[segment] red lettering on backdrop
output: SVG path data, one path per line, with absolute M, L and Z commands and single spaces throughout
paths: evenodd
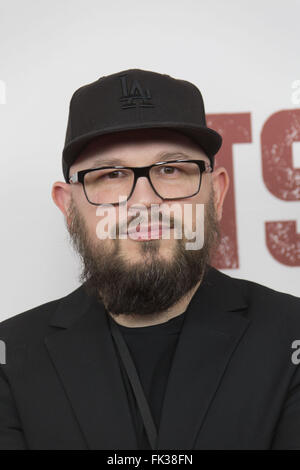
M 215 167 L 223 166 L 227 169 L 230 179 L 230 185 L 224 203 L 222 220 L 221 221 L 221 242 L 216 252 L 213 257 L 211 264 L 218 269 L 235 269 L 239 267 L 238 250 L 236 223 L 235 195 L 233 167 L 232 148 L 233 144 L 240 143 L 249 143 L 252 141 L 251 132 L 251 117 L 250 113 L 240 113 L 236 114 L 211 114 L 207 115 L 207 126 L 213 128 L 222 135 L 223 139 L 222 146 L 215 158 Z
M 292 143 L 296 141 L 300 141 L 300 109 L 286 110 L 277 112 L 270 116 L 264 125 L 261 134 L 262 162 L 264 182 L 271 193 L 276 197 L 285 201 L 300 201 L 300 168 L 293 168 L 292 149 Z M 266 242 L 268 249 L 273 257 L 279 262 L 285 265 L 292 266 L 300 266 L 300 235 L 296 230 L 296 221 L 291 221 L 265 222 Z

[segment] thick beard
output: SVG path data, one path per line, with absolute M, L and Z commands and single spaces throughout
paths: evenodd
M 158 314 L 168 309 L 176 303 L 202 280 L 210 263 L 212 251 L 220 242 L 220 229 L 215 209 L 213 187 L 211 186 L 209 201 L 205 206 L 205 230 L 203 247 L 199 250 L 185 250 L 186 239 L 174 239 L 174 254 L 168 262 L 159 255 L 159 241 L 138 242 L 141 252 L 146 255 L 141 262 L 131 264 L 121 256 L 119 246 L 120 240 L 116 239 L 113 252 L 108 252 L 106 246 L 97 239 L 97 245 L 91 243 L 84 219 L 72 199 L 69 211 L 70 223 L 67 227 L 71 241 L 82 262 L 83 269 L 79 279 L 89 296 L 95 296 L 97 300 L 103 303 L 107 311 L 117 316 L 122 315 L 142 316 Z

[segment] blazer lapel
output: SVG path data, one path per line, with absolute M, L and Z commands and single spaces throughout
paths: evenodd
M 135 432 L 124 386 L 106 317 L 104 307 L 93 298 L 89 298 L 84 292 L 82 286 L 65 298 L 60 304 L 52 319 L 51 325 L 61 328 L 57 331 L 49 335 L 45 339 L 46 346 L 72 406 L 80 427 L 85 437 L 88 448 L 93 449 L 136 449 L 137 445 Z
M 221 382 L 223 375 L 233 353 L 249 324 L 249 320 L 242 314 L 247 304 L 235 280 L 210 267 L 208 273 L 190 302 L 174 356 L 170 372 L 162 409 L 158 439 L 158 449 L 192 449 L 211 402 Z

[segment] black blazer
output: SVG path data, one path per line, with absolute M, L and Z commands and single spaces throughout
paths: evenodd
M 172 365 L 163 406 L 158 437 L 158 449 L 300 449 L 300 369 L 292 361 L 292 342 L 300 337 L 300 299 L 245 280 L 233 278 L 211 267 L 206 277 L 189 304 Z M 104 308 L 87 295 L 81 286 L 67 296 L 44 304 L 8 319 L 0 323 L 0 338 L 6 342 L 6 363 L 0 370 L 0 449 L 103 449 L 108 450 L 137 449 L 136 436 L 118 361 Z

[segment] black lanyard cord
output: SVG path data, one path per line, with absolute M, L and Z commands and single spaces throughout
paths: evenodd
M 138 406 L 140 411 L 150 444 L 152 449 L 157 449 L 157 432 L 155 424 L 153 420 L 152 415 L 141 384 L 134 364 L 125 341 L 120 331 L 110 315 L 109 313 L 108 315 L 111 326 L 111 331 L 125 368 L 137 401 Z

